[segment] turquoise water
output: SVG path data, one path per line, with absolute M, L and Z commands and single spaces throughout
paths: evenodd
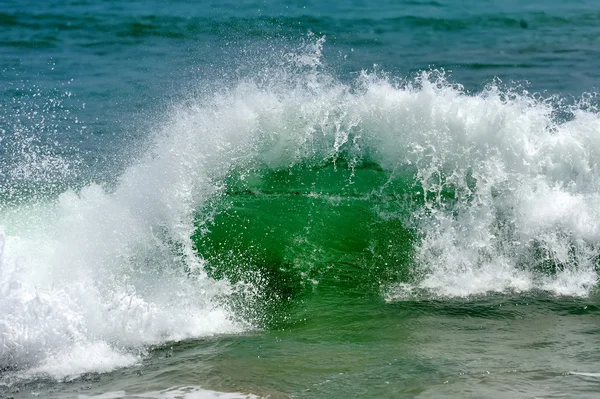
M 600 379 L 598 270 L 600 262 L 600 119 L 597 108 L 600 14 L 594 2 L 357 1 L 334 4 L 315 2 L 130 2 L 80 1 L 3 1 L 0 14 L 0 397 L 157 398 L 501 397 L 520 398 L 598 397 Z

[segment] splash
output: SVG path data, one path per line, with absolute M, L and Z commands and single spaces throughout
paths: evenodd
M 569 107 L 570 120 L 556 120 L 556 102 L 492 85 L 477 94 L 469 94 L 439 73 L 425 73 L 413 82 L 399 83 L 388 77 L 364 72 L 353 84 L 343 84 L 327 73 L 320 60 L 323 42 L 319 40 L 305 53 L 293 54 L 291 65 L 237 81 L 232 87 L 169 109 L 169 119 L 154 131 L 152 148 L 122 174 L 113 189 L 92 183 L 79 190 L 68 190 L 56 197 L 3 209 L 0 260 L 0 369 L 20 371 L 27 376 L 46 375 L 65 380 L 90 371 L 104 372 L 140 362 L 150 346 L 176 340 L 243 331 L 251 326 L 225 304 L 235 287 L 226 280 L 216 281 L 206 275 L 206 262 L 190 238 L 199 230 L 209 231 L 214 214 L 203 212 L 211 202 L 227 197 L 227 180 L 234 172 L 242 179 L 259 170 L 287 170 L 298 165 L 344 164 L 351 170 L 366 162 L 375 164 L 386 174 L 385 182 L 368 193 L 366 200 L 380 194 L 389 199 L 372 206 L 381 219 L 396 219 L 415 233 L 409 279 L 383 288 L 387 300 L 397 300 L 427 292 L 450 297 L 496 292 L 542 290 L 559 295 L 587 296 L 596 285 L 600 238 L 600 170 L 600 117 L 588 102 Z

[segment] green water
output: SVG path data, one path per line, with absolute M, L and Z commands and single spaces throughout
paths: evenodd
M 351 169 L 343 163 L 328 163 L 321 166 L 298 166 L 294 168 L 230 176 L 225 192 L 214 203 L 211 211 L 204 209 L 200 215 L 217 215 L 198 228 L 194 238 L 198 252 L 207 261 L 210 275 L 216 278 L 226 278 L 231 281 L 252 281 L 274 299 L 292 301 L 295 296 L 316 290 L 332 290 L 342 292 L 378 295 L 383 284 L 408 280 L 410 273 L 412 242 L 415 232 L 404 225 L 398 217 L 385 219 L 379 214 L 395 205 L 396 212 L 402 209 L 401 199 L 385 194 L 390 177 L 376 165 L 359 165 Z M 401 198 L 405 198 L 408 193 L 395 192 Z
M 107 384 L 114 391 L 125 390 L 130 398 L 170 386 L 196 386 L 226 392 L 250 392 L 261 397 L 280 398 L 380 397 L 463 398 L 597 397 L 597 374 L 579 375 L 570 373 L 600 361 L 598 350 L 598 298 L 558 301 L 545 295 L 491 296 L 466 300 L 430 300 L 387 303 L 377 296 L 350 289 L 339 291 L 320 287 L 304 294 L 286 307 L 285 315 L 264 329 L 244 334 L 175 343 L 153 350 L 142 365 L 104 375 L 88 375 L 58 389 L 57 397 L 78 392 L 94 395 L 106 391 Z
M 219 347 L 219 354 L 206 362 L 216 369 L 216 374 L 229 376 L 227 383 L 220 382 L 214 387 L 225 390 L 246 390 L 261 395 L 276 397 L 343 397 L 532 397 L 535 392 L 547 397 L 560 396 L 572 390 L 579 397 L 595 397 L 594 379 L 567 374 L 579 366 L 577 359 L 586 362 L 598 362 L 593 335 L 597 333 L 597 307 L 589 306 L 587 301 L 574 301 L 557 307 L 545 298 L 490 298 L 473 301 L 433 301 L 387 304 L 368 295 L 340 295 L 329 292 L 314 292 L 289 310 L 289 322 L 256 335 L 227 339 L 197 347 L 199 355 L 213 345 Z M 565 342 L 565 338 L 580 343 L 575 348 Z

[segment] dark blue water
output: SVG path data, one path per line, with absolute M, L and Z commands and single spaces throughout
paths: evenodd
M 214 390 L 272 397 L 572 397 L 595 397 L 598 391 L 598 318 L 597 271 L 600 266 L 600 194 L 598 99 L 600 80 L 600 9 L 597 1 L 431 0 L 318 2 L 234 1 L 0 0 L 0 397 L 47 397 L 215 397 Z

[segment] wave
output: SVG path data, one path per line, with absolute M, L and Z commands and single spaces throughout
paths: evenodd
M 293 268 L 310 251 L 326 255 L 309 261 L 325 263 L 352 285 L 355 277 L 350 270 L 374 259 L 389 278 L 371 280 L 389 301 L 428 295 L 442 298 L 499 292 L 545 291 L 555 295 L 587 296 L 595 289 L 600 251 L 600 170 L 600 120 L 597 110 L 585 99 L 571 106 L 522 91 L 516 92 L 491 84 L 480 93 L 470 94 L 438 72 L 423 73 L 417 80 L 400 82 L 381 74 L 364 72 L 353 84 L 342 83 L 327 73 L 321 62 L 323 38 L 301 50 L 286 54 L 286 65 L 262 72 L 205 96 L 171 107 L 168 120 L 154 131 L 152 148 L 124 172 L 113 189 L 92 183 L 80 190 L 67 190 L 55 198 L 3 207 L 1 216 L 0 275 L 0 366 L 11 379 L 44 375 L 67 380 L 88 371 L 102 372 L 140 362 L 150 346 L 176 340 L 243 331 L 257 324 L 230 301 L 237 295 L 260 297 L 272 277 L 249 279 L 219 271 L 218 259 L 228 259 L 227 268 L 250 262 L 247 258 L 226 258 L 231 250 L 247 251 L 251 244 L 232 239 L 232 247 L 212 245 L 217 233 L 228 235 L 245 226 L 223 216 L 251 196 L 256 207 L 246 206 L 251 222 L 263 223 L 251 234 L 264 236 L 275 224 L 283 235 L 283 241 L 260 240 L 261 245 L 278 245 L 279 254 L 263 262 L 276 262 L 276 269 L 291 269 L 292 277 L 273 289 L 276 293 L 327 276 Z M 296 209 L 304 215 L 286 223 Z M 340 225 L 316 222 L 349 220 Z M 301 198 L 304 205 L 295 205 L 293 198 Z M 339 219 L 321 219 L 329 213 Z M 359 257 L 371 250 L 372 258 Z M 258 274 L 274 269 L 267 265 Z

